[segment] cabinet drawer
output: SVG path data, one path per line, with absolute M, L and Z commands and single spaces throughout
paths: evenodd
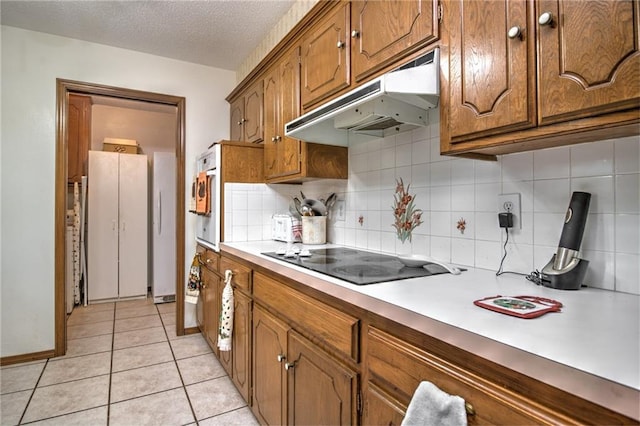
M 282 316 L 290 320 L 292 327 L 301 331 L 305 331 L 313 337 L 315 341 L 320 341 L 357 361 L 359 357 L 359 320 L 321 302 L 303 294 L 281 283 L 262 274 L 256 273 L 254 279 L 254 298 L 276 310 Z
M 368 328 L 367 364 L 371 381 L 382 388 L 394 394 L 400 403 L 408 405 L 415 390 L 421 381 L 426 380 L 431 382 L 447 393 L 461 396 L 467 404 L 468 419 L 470 424 L 573 424 L 572 420 L 548 411 L 538 404 L 444 360 L 419 348 L 375 328 Z
M 201 267 L 202 265 L 211 271 L 217 272 L 218 270 L 220 255 L 213 251 L 205 249 L 198 245 L 197 252 L 200 256 Z
M 220 266 L 219 271 L 224 282 L 225 271 L 230 270 L 233 272 L 232 283 L 235 288 L 238 288 L 248 293 L 251 293 L 251 269 L 225 257 L 220 257 Z

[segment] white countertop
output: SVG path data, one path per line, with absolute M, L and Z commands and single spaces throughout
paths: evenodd
M 517 275 L 507 274 L 496 277 L 493 271 L 471 268 L 459 275 L 447 274 L 360 286 L 262 255 L 261 252 L 273 251 L 284 243 L 265 241 L 242 243 L 224 243 L 223 248 L 237 249 L 263 266 L 278 265 L 278 271 L 285 271 L 284 266 L 318 279 L 305 284 L 352 303 L 362 304 L 362 295 L 369 296 L 362 307 L 380 314 L 399 317 L 393 319 L 402 323 L 407 318 L 407 325 L 466 350 L 607 407 L 638 420 L 640 415 L 640 296 L 597 289 L 583 288 L 576 291 L 565 291 L 538 286 Z M 496 295 L 509 296 L 529 295 L 553 299 L 563 303 L 561 313 L 548 313 L 535 319 L 522 319 L 487 310 L 474 305 L 472 301 Z M 416 328 L 416 319 L 423 319 Z M 410 315 L 403 314 L 403 310 L 410 311 Z M 331 246 L 308 246 L 318 248 Z

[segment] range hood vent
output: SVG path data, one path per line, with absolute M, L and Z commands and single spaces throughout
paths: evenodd
M 399 68 L 373 80 L 307 113 L 285 125 L 285 135 L 310 142 L 334 145 L 346 146 L 352 143 L 364 142 L 414 129 L 428 124 L 428 109 L 437 107 L 439 99 L 439 49 L 437 48 L 425 55 Z

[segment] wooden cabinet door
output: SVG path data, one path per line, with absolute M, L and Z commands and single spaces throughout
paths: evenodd
M 377 425 L 400 426 L 404 418 L 406 411 L 406 407 L 397 401 L 372 383 L 370 381 L 364 394 L 364 408 L 362 425 Z
M 245 115 L 244 108 L 244 97 L 241 97 L 233 102 L 230 106 L 230 140 L 235 141 L 244 141 L 243 123 L 244 115 Z
M 551 13 L 552 19 L 550 24 L 538 26 L 539 50 L 539 103 L 541 124 L 545 124 L 638 107 L 640 98 L 640 39 L 638 34 L 640 2 L 636 1 L 595 0 L 582 2 L 561 0 L 538 0 L 536 14 Z
M 278 130 L 280 137 L 277 142 L 278 147 L 277 154 L 279 163 L 277 176 L 295 175 L 301 173 L 301 141 L 284 135 L 284 127 L 286 123 L 299 116 L 300 110 L 300 67 L 299 62 L 300 60 L 299 49 L 294 49 L 282 62 L 279 67 L 280 95 L 280 122 Z
M 221 303 L 218 290 L 220 281 L 219 277 L 205 268 L 201 268 L 202 289 L 204 329 L 204 337 L 214 352 L 217 352 L 218 329 Z
M 264 173 L 266 179 L 278 176 L 278 146 L 277 141 L 278 131 L 280 124 L 280 103 L 279 76 L 280 70 L 277 66 L 273 71 L 264 78 L 264 138 Z
M 354 78 L 357 83 L 387 65 L 399 60 L 405 55 L 416 51 L 439 38 L 438 12 L 438 0 L 403 0 L 383 1 L 362 0 L 352 2 L 351 34 L 352 40 L 351 51 L 351 65 Z
M 448 104 L 451 142 L 467 140 L 486 135 L 507 132 L 536 126 L 534 39 L 533 16 L 530 2 L 520 1 L 494 1 L 456 0 L 447 3 L 450 23 L 449 68 L 449 98 L 443 97 L 441 101 Z M 509 38 L 508 33 L 511 27 L 521 27 L 522 37 Z
M 307 34 L 301 42 L 301 65 L 302 69 L 301 84 L 301 101 L 303 109 L 307 109 L 314 104 L 349 86 L 350 82 L 350 4 L 346 2 L 321 21 Z
M 234 291 L 234 322 L 232 338 L 232 351 L 233 361 L 232 365 L 233 371 L 232 379 L 241 394 L 246 401 L 250 402 L 250 387 L 251 333 L 251 310 L 252 302 L 250 298 L 239 291 Z
M 258 305 L 254 305 L 253 318 L 253 366 L 252 370 L 253 384 L 253 404 L 252 409 L 261 424 L 274 425 L 289 424 L 286 417 L 286 404 L 287 378 L 284 363 L 286 363 L 288 326 L 268 313 Z
M 244 111 L 245 115 L 243 121 L 244 141 L 252 143 L 257 143 L 263 141 L 263 82 L 261 80 L 252 85 L 244 97 L 245 102 Z
M 68 122 L 67 127 L 68 137 L 67 141 L 68 163 L 68 183 L 80 182 L 83 175 L 87 175 L 88 152 L 90 147 L 91 131 L 91 98 L 87 96 L 83 96 L 70 94 L 68 105 Z
M 294 331 L 290 331 L 288 339 L 288 353 L 287 362 L 294 365 L 288 369 L 288 424 L 313 425 L 340 425 L 357 424 L 356 396 L 357 390 L 357 375 L 333 360 L 319 348 Z

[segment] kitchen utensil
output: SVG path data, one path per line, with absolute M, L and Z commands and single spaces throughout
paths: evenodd
M 337 195 L 335 193 L 331 193 L 327 199 L 325 204 L 327 211 L 330 211 L 333 207 L 334 206 L 337 199 Z
M 552 258 L 542 270 L 539 276 L 542 285 L 558 289 L 569 290 L 578 290 L 582 285 L 589 261 L 578 258 L 589 208 L 591 193 L 575 191 L 572 195 L 569 206 L 567 210 L 558 248 Z
M 303 199 L 302 204 L 307 206 L 314 212 L 314 216 L 323 216 L 327 214 L 327 209 L 325 205 L 321 202 L 319 200 L 311 199 Z
M 299 216 L 302 216 L 301 207 L 301 201 L 297 197 L 293 197 L 293 200 L 295 208 Z
M 303 204 L 301 207 L 301 213 L 302 217 L 314 216 L 314 213 L 310 206 Z
M 412 254 L 414 255 L 402 255 L 397 257 L 405 266 L 410 267 L 426 267 L 430 264 L 434 264 L 439 266 L 443 268 L 453 275 L 457 275 L 461 273 L 460 269 L 454 266 L 440 261 L 427 256 Z

